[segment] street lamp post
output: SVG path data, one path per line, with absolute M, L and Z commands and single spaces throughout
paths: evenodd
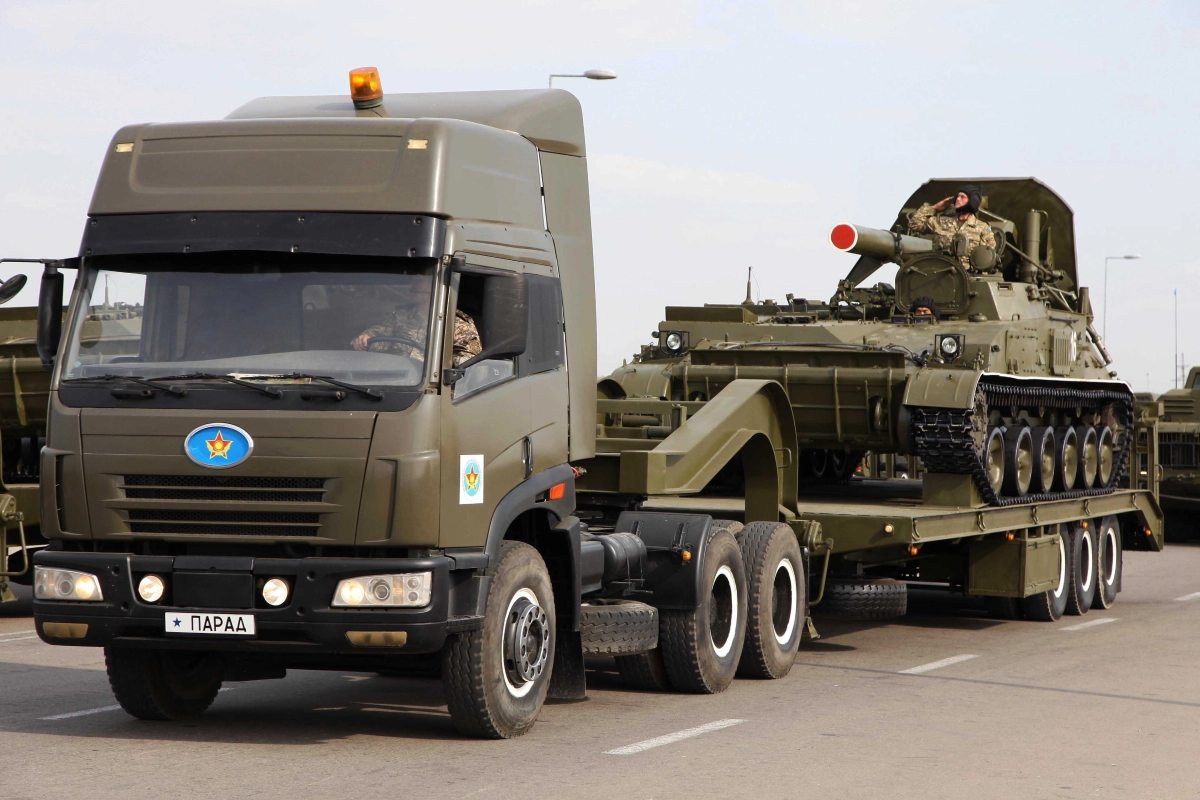
M 593 80 L 612 80 L 618 77 L 616 71 L 609 69 L 589 69 L 580 74 L 551 74 L 549 77 L 549 88 L 553 88 L 553 80 L 556 78 L 583 78 Z
M 1112 260 L 1138 260 L 1142 256 L 1135 254 L 1129 254 L 1131 255 L 1113 256 L 1105 257 L 1104 286 L 1104 297 L 1102 327 L 1102 338 L 1106 339 L 1107 335 L 1106 323 L 1107 315 L 1107 290 L 1108 262 Z

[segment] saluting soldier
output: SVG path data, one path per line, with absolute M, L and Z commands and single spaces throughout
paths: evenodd
M 910 231 L 914 234 L 933 233 L 940 248 L 948 249 L 954 236 L 960 234 L 966 236 L 968 244 L 966 253 L 959 257 L 964 268 L 971 270 L 969 254 L 975 247 L 982 245 L 996 249 L 995 237 L 990 227 L 975 216 L 983 199 L 978 187 L 968 185 L 962 187 L 956 195 L 945 198 L 935 204 L 923 203 L 909 218 Z

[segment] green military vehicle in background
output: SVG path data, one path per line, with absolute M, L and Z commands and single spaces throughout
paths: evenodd
M 1068 364 L 1070 409 L 1043 399 L 1044 380 L 1015 395 L 940 343 L 961 332 L 960 352 L 986 349 L 963 329 L 1004 337 L 996 319 L 917 326 L 850 288 L 824 315 L 861 332 L 864 342 L 763 343 L 763 333 L 821 329 L 801 306 L 747 305 L 671 314 L 651 355 L 596 387 L 595 307 L 587 169 L 581 108 L 564 90 L 384 95 L 374 69 L 351 72 L 351 97 L 260 97 L 218 121 L 126 126 L 115 135 L 104 158 L 77 258 L 44 266 L 36 342 L 50 378 L 48 420 L 40 464 L 42 533 L 50 544 L 34 555 L 34 618 L 48 644 L 104 647 L 108 676 L 121 707 L 141 719 L 184 719 L 205 711 L 224 682 L 281 678 L 289 668 L 378 670 L 440 677 L 453 723 L 467 735 L 511 738 L 531 728 L 546 697 L 585 697 L 585 656 L 611 656 L 630 685 L 710 694 L 728 688 L 736 674 L 771 679 L 787 674 L 830 574 L 833 594 L 894 602 L 903 579 L 944 580 L 974 594 L 1004 598 L 1046 618 L 1111 603 L 1120 584 L 1120 547 L 1159 548 L 1162 526 L 1151 488 L 1130 486 L 1121 469 L 1135 446 L 1120 382 L 1092 387 L 1087 364 Z M 983 440 L 986 477 L 1015 446 L 1019 490 L 1029 478 L 1027 434 L 996 455 L 992 428 L 1023 424 L 1070 426 L 1097 455 L 1077 469 L 1091 487 L 987 493 L 971 461 Z M 802 495 L 801 468 L 810 451 L 903 450 L 915 435 L 931 468 L 916 497 L 890 489 L 846 499 Z M 1023 306 L 1076 332 L 1087 314 L 1079 291 L 1065 284 Z M 911 331 L 936 342 L 933 358 L 905 352 L 883 335 Z M 992 280 L 1002 311 L 1044 284 Z M 62 268 L 79 270 L 64 322 Z M 951 292 L 977 292 L 972 279 L 950 270 Z M 939 293 L 940 267 L 929 270 L 924 291 Z M 1057 269 L 1074 267 L 1059 238 Z M 480 352 L 462 352 L 476 330 Z
M 1160 404 L 1162 414 L 1159 425 L 1159 464 L 1161 468 L 1161 501 L 1166 517 L 1166 533 L 1171 540 L 1191 540 L 1200 536 L 1200 409 L 1197 404 L 1200 397 L 1200 368 L 1191 368 L 1181 388 L 1168 391 L 1148 401 Z

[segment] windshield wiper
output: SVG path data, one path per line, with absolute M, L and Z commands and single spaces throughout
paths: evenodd
M 320 381 L 340 388 L 359 393 L 375 401 L 382 400 L 384 396 L 383 392 L 377 389 L 362 386 L 342 381 L 325 376 L 301 373 L 293 373 L 279 376 L 280 378 L 289 379 L 306 379 Z
M 173 376 L 162 380 L 218 380 L 245 387 L 259 392 L 274 399 L 280 399 L 283 394 L 281 390 L 271 387 L 242 380 L 229 375 L 225 375 L 206 373 L 192 373 L 183 375 Z
M 110 374 L 106 374 L 98 376 L 64 379 L 63 383 L 122 380 L 142 385 L 155 390 L 165 391 L 173 395 L 181 397 L 188 395 L 188 390 L 183 387 L 172 385 L 168 386 L 137 376 Z

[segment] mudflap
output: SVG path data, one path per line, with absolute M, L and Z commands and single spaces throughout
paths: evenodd
M 587 700 L 585 668 L 581 633 L 560 629 L 558 633 L 550 683 L 547 692 L 547 700 L 570 701 Z

